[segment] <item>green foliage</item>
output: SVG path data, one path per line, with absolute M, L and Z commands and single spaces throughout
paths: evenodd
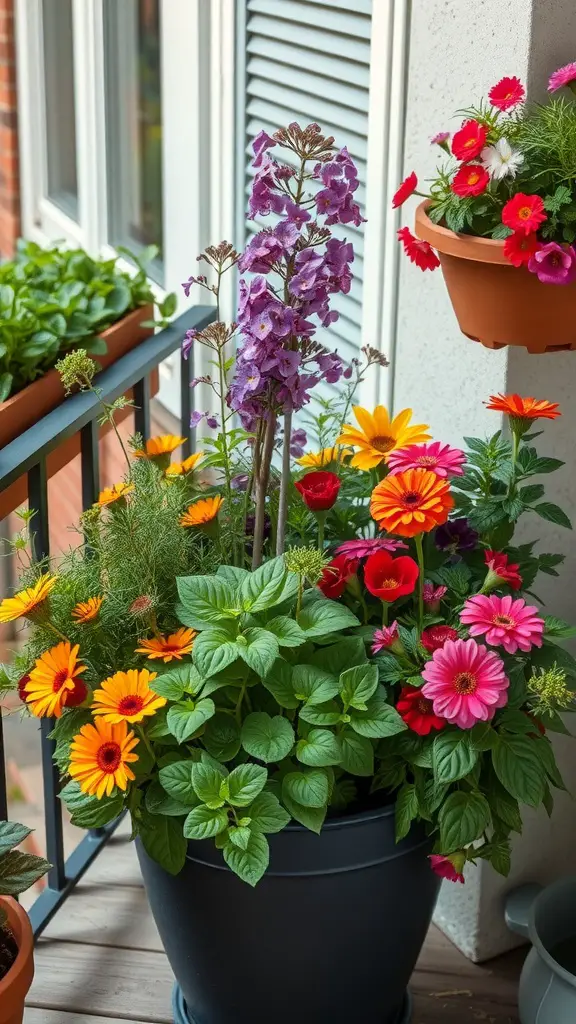
M 31 833 L 30 829 L 22 825 L 5 821 L 0 821 L 0 895 L 16 897 L 23 893 L 48 871 L 51 865 L 42 858 L 16 849 Z M 0 916 L 0 926 L 2 921 Z

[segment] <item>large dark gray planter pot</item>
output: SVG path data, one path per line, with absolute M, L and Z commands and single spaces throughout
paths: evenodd
M 270 868 L 255 890 L 238 879 L 227 867 L 211 841 L 191 842 L 185 867 L 176 878 L 167 874 L 136 844 L 151 908 L 179 987 L 175 1001 L 176 1022 L 196 1024 L 366 1024 L 407 1024 L 410 1017 L 406 989 L 427 932 L 440 884 L 426 859 L 431 847 L 422 830 L 415 829 L 398 845 L 394 842 L 394 807 L 328 821 L 319 837 L 295 824 L 270 838 Z
M 576 1020 L 576 878 L 569 878 L 557 882 L 544 889 L 534 885 L 527 885 L 512 892 L 508 897 L 506 905 L 506 922 L 511 930 L 530 939 L 533 946 L 525 962 L 521 976 L 519 994 L 519 1011 L 522 1024 L 573 1024 Z

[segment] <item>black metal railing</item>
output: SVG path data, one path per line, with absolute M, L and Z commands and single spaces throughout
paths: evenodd
M 29 507 L 35 510 L 32 550 L 32 557 L 39 562 L 49 556 L 49 514 L 46 459 L 58 446 L 79 432 L 81 436 L 81 480 L 83 509 L 87 509 L 97 500 L 99 492 L 99 417 L 101 409 L 98 399 L 89 391 L 72 396 L 0 451 L 0 493 L 27 473 Z M 52 865 L 46 887 L 30 909 L 30 916 L 35 935 L 39 935 L 113 833 L 117 822 L 89 832 L 65 861 L 61 802 L 58 797 L 60 787 L 58 771 L 52 760 L 53 742 L 48 738 L 53 726 L 52 720 L 42 719 L 40 723 L 47 858 Z M 95 380 L 102 400 L 109 403 L 132 388 L 135 407 L 135 430 L 146 439 L 150 436 L 150 374 L 162 361 L 179 348 L 186 332 L 192 328 L 200 330 L 215 317 L 213 308 L 202 306 L 188 310 L 160 332 L 146 340 L 98 375 Z M 181 359 L 181 433 L 186 439 L 183 449 L 183 458 L 192 453 L 195 433 L 190 429 L 191 403 L 190 381 L 194 371 L 192 351 L 188 360 Z M 8 818 L 5 753 L 0 712 L 0 821 Z

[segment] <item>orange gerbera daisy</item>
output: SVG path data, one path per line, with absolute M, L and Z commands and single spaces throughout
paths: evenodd
M 36 660 L 34 668 L 30 671 L 25 693 L 26 701 L 35 717 L 61 717 L 63 706 L 76 706 L 84 700 L 87 694 L 87 688 L 84 682 L 77 677 L 86 670 L 86 666 L 78 661 L 79 645 L 72 646 L 68 641 L 60 643 L 44 653 Z
M 502 412 L 514 418 L 532 420 L 539 418 L 544 418 L 552 420 L 561 416 L 558 403 L 551 403 L 546 400 L 540 400 L 533 397 L 522 397 L 517 394 L 506 395 L 498 394 L 491 397 L 486 405 L 488 409 Z
M 205 452 L 201 451 L 192 454 L 181 462 L 173 462 L 166 470 L 166 475 L 169 476 L 185 475 L 194 470 L 196 466 L 203 456 Z
M 69 773 L 79 784 L 82 791 L 89 795 L 93 795 L 100 799 L 104 796 L 110 796 L 116 786 L 124 792 L 127 788 L 128 782 L 134 780 L 135 776 L 128 764 L 138 761 L 138 755 L 132 752 L 139 741 L 123 719 L 119 724 L 112 724 L 98 717 L 93 724 L 85 724 L 71 742 Z
M 179 521 L 181 526 L 188 527 L 197 527 L 205 525 L 213 521 L 216 517 L 223 502 L 222 497 L 217 496 L 200 499 L 189 506 L 186 512 L 181 516 Z
M 385 407 L 378 405 L 372 414 L 360 406 L 354 406 L 353 410 L 360 429 L 345 424 L 342 429 L 342 433 L 337 439 L 338 444 L 351 445 L 361 450 L 352 457 L 350 465 L 366 471 L 374 468 L 384 461 L 386 454 L 395 449 L 431 440 L 427 425 L 409 425 L 412 414 L 412 409 L 405 409 L 391 419 Z
M 126 672 L 119 671 L 101 683 L 101 688 L 95 691 L 91 710 L 93 715 L 102 715 L 105 721 L 115 724 L 125 720 L 130 723 L 140 722 L 147 716 L 153 715 L 167 703 L 166 699 L 152 692 L 149 684 L 157 677 L 157 673 L 143 670 L 131 669 Z
M 410 537 L 426 532 L 447 521 L 449 513 L 454 505 L 449 482 L 427 469 L 411 469 L 396 475 L 387 477 L 378 484 L 372 493 L 370 507 L 371 514 L 381 528 L 401 536 Z
M 191 652 L 197 632 L 190 628 L 182 627 L 175 632 L 167 636 L 158 635 L 152 638 L 138 641 L 141 646 L 136 649 L 136 653 L 146 654 L 149 659 L 162 659 L 166 664 L 173 659 L 181 660 L 183 656 Z
M 33 618 L 40 614 L 40 609 L 46 600 L 57 581 L 57 577 L 45 572 L 31 587 L 17 593 L 11 598 L 5 598 L 0 604 L 0 622 L 6 622 L 13 621 L 20 617 Z
M 104 489 L 100 492 L 98 500 L 96 504 L 102 507 L 109 505 L 120 499 L 125 499 L 127 495 L 134 491 L 134 484 L 123 482 Z
M 184 437 L 166 434 L 154 437 L 147 440 L 143 449 L 138 449 L 134 451 L 134 457 L 141 458 L 156 459 L 167 455 L 171 455 L 185 441 Z
M 86 623 L 95 619 L 98 615 L 103 602 L 103 596 L 90 597 L 86 602 L 79 602 L 73 609 L 71 613 L 72 618 L 79 623 Z

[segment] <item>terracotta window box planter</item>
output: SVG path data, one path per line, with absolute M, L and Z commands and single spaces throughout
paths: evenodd
M 0 905 L 7 915 L 8 925 L 15 939 L 19 951 L 17 957 L 10 970 L 0 982 L 0 1024 L 22 1024 L 25 1000 L 32 983 L 34 971 L 33 954 L 33 935 L 31 926 L 26 913 L 14 899 L 0 896 Z
M 64 401 L 66 396 L 56 369 L 51 369 L 46 374 L 0 404 L 0 450 Z M 142 322 L 154 318 L 154 307 L 150 304 L 136 309 L 101 334 L 108 344 L 107 354 L 93 357 L 103 370 L 119 359 L 152 334 L 152 328 L 142 327 Z M 51 453 L 47 460 L 47 474 L 50 478 L 80 453 L 80 435 L 75 435 Z M 0 520 L 27 501 L 27 479 L 24 475 L 0 495 Z M 159 387 L 158 369 L 151 374 L 151 395 L 157 394 Z M 121 422 L 131 414 L 131 409 L 126 409 L 117 414 L 116 421 Z M 108 424 L 100 430 L 100 438 L 104 437 L 110 428 Z M 127 397 L 132 397 L 132 391 L 127 391 Z
M 445 282 L 461 331 L 469 338 L 491 349 L 500 349 L 506 346 L 520 346 L 535 354 L 576 349 L 576 283 L 565 285 L 551 285 L 540 282 L 537 276 L 523 267 L 516 268 L 504 257 L 504 242 L 466 234 L 458 234 L 431 221 L 426 212 L 427 201 L 417 208 L 415 230 L 418 237 L 430 243 L 438 253 Z

